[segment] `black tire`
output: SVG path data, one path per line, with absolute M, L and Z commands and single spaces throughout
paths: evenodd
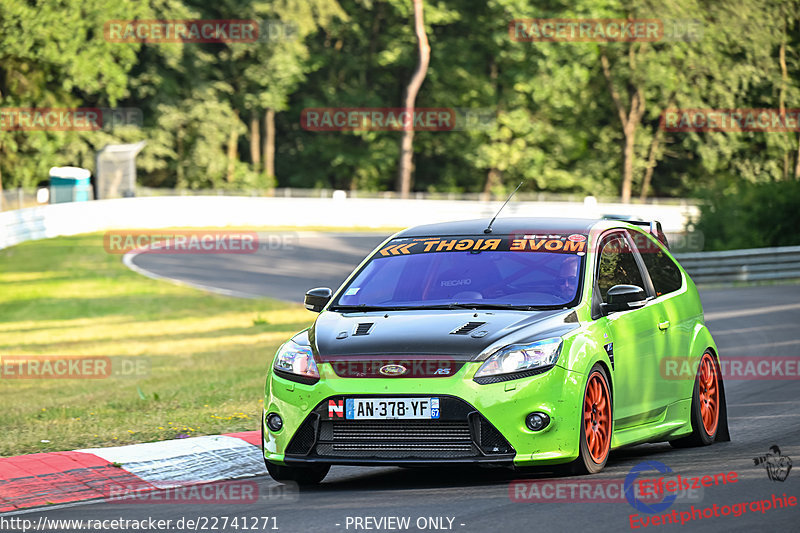
M 711 444 L 715 441 L 720 429 L 722 422 L 721 408 L 724 397 L 721 392 L 721 377 L 718 362 L 712 353 L 706 351 L 701 360 L 695 379 L 692 397 L 691 412 L 691 419 L 692 433 L 685 437 L 670 441 L 670 445 L 675 448 L 684 448 L 706 446 Z M 703 420 L 701 409 L 701 380 L 702 364 L 707 355 L 713 363 L 717 387 L 717 422 L 716 427 L 711 434 L 706 429 Z
M 582 415 L 580 422 L 580 441 L 579 454 L 578 458 L 569 465 L 568 469 L 571 473 L 581 475 L 598 473 L 605 467 L 610 453 L 610 447 L 613 434 L 613 402 L 609 385 L 609 379 L 602 365 L 596 364 L 592 368 L 587 379 L 587 384 L 584 390 L 583 401 L 581 408 Z M 587 394 L 590 382 L 592 382 L 595 375 L 600 378 L 604 387 L 604 391 L 608 402 L 607 443 L 604 447 L 605 451 L 601 461 L 597 462 L 590 451 L 586 431 L 586 427 L 584 409 L 587 402 Z
M 292 466 L 276 465 L 265 461 L 268 472 L 275 481 L 282 482 L 294 482 L 301 486 L 315 485 L 320 483 L 326 476 L 330 469 L 330 465 L 298 466 Z

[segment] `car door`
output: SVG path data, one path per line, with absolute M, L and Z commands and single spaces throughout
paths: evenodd
M 657 390 L 665 405 L 681 399 L 681 391 L 685 389 L 685 381 L 665 373 L 667 361 L 679 361 L 691 356 L 690 352 L 694 331 L 694 326 L 702 313 L 702 309 L 689 309 L 683 302 L 682 297 L 685 293 L 684 281 L 680 269 L 656 241 L 650 236 L 638 231 L 633 231 L 632 236 L 654 290 L 654 299 L 653 303 L 657 305 L 660 313 L 658 318 L 659 336 L 664 339 L 658 345 L 663 345 L 658 354 L 660 378 L 656 385 Z
M 658 355 L 664 348 L 664 338 L 659 336 L 658 322 L 661 312 L 658 305 L 653 302 L 652 288 L 643 270 L 641 260 L 625 230 L 614 230 L 602 236 L 599 242 L 595 271 L 594 295 L 596 303 L 607 303 L 607 292 L 613 286 L 622 284 L 642 287 L 649 296 L 645 304 L 639 308 L 602 315 L 597 304 L 595 313 L 601 326 L 607 331 L 606 349 L 613 352 L 615 428 L 620 429 L 645 423 L 657 418 L 663 414 L 664 401 L 657 382 L 659 377 Z

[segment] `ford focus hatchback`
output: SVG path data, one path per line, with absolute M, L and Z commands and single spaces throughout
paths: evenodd
M 332 465 L 433 465 L 467 463 L 513 467 L 560 465 L 580 474 L 600 472 L 613 448 L 640 443 L 668 441 L 675 446 L 698 446 L 729 439 L 725 399 L 717 348 L 704 322 L 696 286 L 670 253 L 660 224 L 602 220 L 505 218 L 489 226 L 487 219 L 420 226 L 397 233 L 375 249 L 337 290 L 318 288 L 306 293 L 305 306 L 319 315 L 313 325 L 281 345 L 267 373 L 262 424 L 264 457 L 269 472 L 276 480 L 318 484 Z

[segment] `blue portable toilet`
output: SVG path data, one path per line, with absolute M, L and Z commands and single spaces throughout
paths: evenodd
M 91 197 L 90 170 L 77 167 L 52 167 L 49 172 L 50 182 L 50 204 L 58 203 L 89 201 Z

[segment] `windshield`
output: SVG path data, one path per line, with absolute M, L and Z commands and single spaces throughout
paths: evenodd
M 415 239 L 395 239 L 383 246 L 348 284 L 331 307 L 332 311 L 354 307 L 370 308 L 439 307 L 565 307 L 576 303 L 585 253 L 586 236 L 568 235 L 480 237 L 442 237 Z

